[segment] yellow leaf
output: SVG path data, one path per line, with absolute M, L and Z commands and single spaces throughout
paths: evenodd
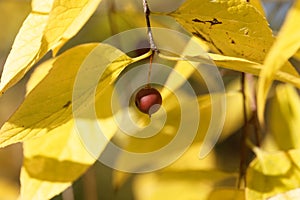
M 174 200 L 193 199 L 201 199 L 199 200 L 209 199 L 210 195 L 214 191 L 216 183 L 220 183 L 224 184 L 228 179 L 232 178 L 232 179 L 236 178 L 236 174 L 231 173 L 227 173 L 217 170 L 178 170 L 174 171 L 170 170 L 165 170 L 160 172 L 141 175 L 137 176 L 134 182 L 133 189 L 135 196 L 137 200 L 148 200 L 152 199 L 161 200 L 170 199 Z
M 218 163 L 218 159 L 217 154 L 213 151 L 205 157 L 201 159 L 197 157 L 200 146 L 199 140 L 192 144 L 185 153 L 173 163 L 167 167 L 155 172 L 136 176 L 134 177 L 133 190 L 135 196 L 137 200 L 160 199 L 172 199 L 176 200 L 187 199 L 209 199 L 219 194 L 219 195 L 223 194 L 222 199 L 229 197 L 240 192 L 234 188 L 232 183 L 237 179 L 237 174 L 224 172 L 218 169 L 215 169 L 216 163 Z M 220 189 L 224 187 L 228 189 Z M 218 184 L 218 190 L 216 187 Z
M 276 40 L 265 59 L 263 69 L 260 74 L 260 78 L 258 82 L 257 100 L 258 110 L 258 117 L 261 123 L 264 124 L 264 117 L 265 103 L 267 96 L 269 90 L 274 79 L 276 73 L 288 60 L 292 56 L 296 53 L 300 46 L 300 29 L 295 20 L 300 17 L 300 11 L 299 13 L 300 5 L 300 1 L 297 0 L 294 5 L 290 10 L 287 15 L 286 19 L 280 31 Z
M 89 153 L 86 146 L 82 143 L 81 138 L 77 132 L 76 127 L 73 120 L 72 120 L 48 132 L 48 134 L 41 137 L 28 140 L 24 142 L 24 160 L 21 175 L 21 199 L 49 199 L 65 190 L 68 187 L 90 167 L 98 158 Z M 92 121 L 87 123 L 90 127 L 87 131 L 90 140 L 96 142 L 97 144 L 99 156 L 104 149 L 107 143 L 105 141 L 101 141 L 93 137 L 97 133 L 97 129 L 90 128 L 99 122 L 95 121 Z M 108 142 L 114 134 L 116 130 L 112 129 L 106 129 L 105 134 Z M 112 122 L 113 118 L 108 119 Z
M 288 151 L 288 153 L 291 158 L 291 159 L 296 166 L 300 168 L 300 149 L 292 149 Z
M 46 15 L 51 11 L 53 4 L 53 2 L 56 0 L 48 0 L 44 1 L 38 0 L 32 0 L 31 7 L 32 7 L 32 11 L 33 13 L 35 12 L 39 13 L 40 11 L 40 14 Z
M 130 114 L 135 121 L 140 126 L 130 127 L 130 136 L 120 126 L 118 133 L 115 137 L 117 145 L 121 147 L 125 151 L 119 152 L 118 159 L 115 164 L 116 169 L 131 172 L 138 170 L 147 170 L 158 167 L 161 168 L 174 159 L 188 147 L 192 142 L 197 132 L 198 124 L 197 118 L 194 118 L 195 114 L 189 110 L 194 109 L 197 102 L 192 98 L 183 93 L 176 92 L 175 94 L 180 96 L 180 100 L 177 99 L 173 93 L 166 99 L 165 98 L 162 104 L 162 108 L 152 116 L 150 121 L 147 115 L 141 114 L 133 108 L 129 109 Z M 184 115 L 184 120 L 181 119 L 182 112 L 180 113 L 181 108 L 178 101 L 182 101 L 184 99 L 189 99 L 182 102 L 189 102 L 189 104 L 184 105 L 183 111 L 191 115 Z M 197 122 L 186 126 L 183 121 L 188 122 L 186 121 L 193 120 Z M 136 155 L 138 160 L 136 160 L 134 162 L 128 161 L 134 159 Z M 130 123 L 125 123 L 128 130 Z M 160 155 L 159 161 L 155 155 Z M 161 149 L 165 149 L 160 152 L 157 150 Z M 176 141 L 171 144 L 171 140 Z M 181 130 L 178 129 L 181 124 Z M 151 133 L 152 137 L 148 137 Z M 203 123 L 205 127 L 207 125 Z
M 181 25 L 194 35 L 207 42 L 214 51 L 224 55 L 245 58 L 249 60 L 261 63 L 263 62 L 266 53 L 269 49 L 274 41 L 271 30 L 269 27 L 267 22 L 263 15 L 252 5 L 246 1 L 242 0 L 230 1 L 224 1 L 218 0 L 214 1 L 206 0 L 202 1 L 192 0 L 188 0 L 176 11 L 171 14 Z
M 297 189 L 291 190 L 284 193 L 281 193 L 269 198 L 268 200 L 298 200 L 300 197 L 300 190 L 298 187 Z
M 275 98 L 271 100 L 269 113 L 267 113 L 268 121 L 268 126 L 271 133 L 274 137 L 279 148 L 283 150 L 287 150 L 291 149 L 300 148 L 299 134 L 300 114 L 300 100 L 299 95 L 295 89 L 290 85 L 286 84 L 284 85 L 278 85 L 276 88 L 276 93 Z
M 209 56 L 214 62 L 217 66 L 237 71 L 239 71 L 252 74 L 257 76 L 260 74 L 261 70 L 264 66 L 260 64 L 246 59 L 227 56 L 209 53 Z M 292 84 L 296 87 L 300 88 L 300 77 L 292 72 L 288 72 L 287 70 L 281 70 L 277 71 L 274 78 L 277 80 L 288 83 Z
M 69 122 L 54 129 L 49 131 L 47 135 L 24 142 L 24 157 L 23 166 L 21 172 L 21 199 L 49 199 L 65 190 L 75 180 L 87 170 L 89 166 L 93 164 L 96 159 L 90 155 L 80 141 L 77 134 L 73 131 L 73 121 L 69 121 Z
M 31 138 L 45 134 L 50 130 L 64 124 L 72 118 L 72 105 L 77 102 L 72 102 L 72 94 L 76 76 L 82 64 L 86 58 L 92 51 L 100 57 L 93 58 L 92 65 L 89 65 L 89 69 L 85 75 L 90 76 L 81 83 L 83 87 L 90 83 L 91 76 L 96 74 L 92 72 L 98 72 L 102 70 L 106 70 L 102 78 L 99 83 L 97 94 L 103 92 L 105 88 L 115 80 L 120 72 L 133 60 L 117 49 L 111 46 L 103 44 L 86 44 L 74 48 L 67 51 L 52 61 L 46 62 L 45 66 L 41 66 L 45 71 L 46 75 L 44 79 L 40 81 L 40 77 L 32 77 L 32 79 L 38 79 L 38 81 L 30 81 L 28 87 L 32 90 L 27 92 L 27 96 L 25 100 L 14 114 L 2 127 L 0 131 L 0 147 L 2 147 Z M 89 92 L 84 90 L 82 96 Z M 36 73 L 36 76 L 40 76 L 40 73 Z M 49 63 L 51 66 L 51 70 L 49 70 Z M 84 101 L 84 99 L 79 99 L 78 101 Z M 82 105 L 86 105 L 85 101 Z
M 49 16 L 41 14 L 37 12 L 38 13 L 33 13 L 29 14 L 15 39 L 12 49 L 8 57 L 4 66 L 0 84 L 0 92 L 3 93 L 10 87 L 19 81 L 36 61 L 37 61 L 39 57 L 38 54 L 41 44 L 42 35 Z
M 286 84 L 284 85 L 277 85 L 275 98 L 271 100 L 270 109 L 268 115 L 268 124 L 270 132 L 274 137 L 277 146 L 284 151 L 266 152 L 257 148 L 253 149 L 257 156 L 255 160 L 251 162 L 247 175 L 247 195 L 249 199 L 264 199 L 299 187 L 300 183 L 299 175 L 300 177 L 299 164 L 300 159 L 299 148 L 299 132 L 298 128 L 300 121 L 299 122 L 300 117 L 299 96 L 296 90 L 291 85 Z M 281 194 L 273 198 L 275 199 L 283 196 L 285 194 Z
M 240 129 L 244 124 L 243 104 L 243 98 L 242 93 L 238 92 L 227 92 L 226 97 L 226 116 L 224 125 L 220 139 L 223 139 L 227 137 L 231 134 Z M 249 111 L 249 116 L 246 117 L 250 118 L 250 114 L 251 114 Z
M 251 168 L 252 168 L 264 174 L 265 175 L 275 176 L 276 175 L 281 175 L 287 173 L 288 171 L 292 166 L 291 162 L 289 158 L 285 152 L 281 151 L 271 152 L 267 152 L 255 147 L 253 150 L 257 157 L 251 164 Z M 280 162 L 277 161 L 280 160 Z
M 228 189 L 217 189 L 212 192 L 209 197 L 208 200 L 220 200 L 218 199 L 227 200 L 244 200 L 245 198 L 245 192 L 242 190 L 235 189 L 231 189 L 227 188 Z
M 101 0 L 71 1 L 49 0 L 45 1 L 41 0 L 36 0 L 32 2 L 32 11 L 24 22 L 15 40 L 11 51 L 5 64 L 0 84 L 0 94 L 5 92 L 10 87 L 20 80 L 30 68 L 50 50 L 53 49 L 55 54 L 63 44 L 64 44 L 80 30 L 84 24 L 93 13 L 97 7 Z
M 216 156 L 214 152 L 211 152 L 209 155 L 202 159 L 198 159 L 197 155 L 199 154 L 200 145 L 198 141 L 197 141 L 192 145 L 191 145 L 183 155 L 177 160 L 166 168 L 162 169 L 162 171 L 184 171 L 186 172 L 191 171 L 204 170 L 208 170 L 214 168 L 216 161 Z M 113 181 L 115 186 L 118 187 L 122 186 L 123 183 L 133 174 L 117 171 L 115 170 L 113 175 Z M 136 193 L 140 193 L 137 190 Z
M 251 164 L 247 171 L 247 178 L 246 199 L 266 199 L 273 196 L 299 187 L 300 183 L 300 178 L 299 180 L 300 173 L 299 169 L 295 167 L 293 167 L 286 173 L 282 175 L 276 176 L 269 176 L 264 174 L 260 171 L 255 170 L 252 166 L 252 164 Z M 276 162 L 280 162 L 277 159 Z
M 42 1 L 38 0 L 35 0 L 31 2 L 32 11 L 25 20 L 15 39 L 13 46 L 4 66 L 0 84 L 0 89 L 1 93 L 5 92 L 6 90 L 20 80 L 35 62 L 37 61 L 42 39 L 43 33 L 49 18 L 48 15 L 52 7 L 53 0 Z
M 261 14 L 262 15 L 265 17 L 265 13 L 261 0 L 254 0 L 250 1 L 247 2 L 250 2 Z
M 217 94 L 205 95 L 199 96 L 197 101 L 200 115 L 200 120 L 196 122 L 197 124 L 197 129 L 193 130 L 193 128 L 187 127 L 184 129 L 185 139 L 184 143 L 182 142 L 178 142 L 177 146 L 172 148 L 172 155 L 163 149 L 165 147 L 172 142 L 180 140 L 178 134 L 180 135 L 179 125 L 184 121 L 191 123 L 191 121 L 197 119 L 190 115 L 182 115 L 180 106 L 175 95 L 171 93 L 168 97 L 164 99 L 162 106 L 166 112 L 167 118 L 166 120 L 159 112 L 151 117 L 151 123 L 147 124 L 151 128 L 150 131 L 156 133 L 152 137 L 142 138 L 138 137 L 149 131 L 147 127 L 142 129 L 139 128 L 131 129 L 130 135 L 133 135 L 137 137 L 129 137 L 121 128 L 115 137 L 116 141 L 113 141 L 119 146 L 126 150 L 119 153 L 118 158 L 115 165 L 117 169 L 121 169 L 123 167 L 131 171 L 143 169 L 143 166 L 154 166 L 165 165 L 167 162 L 172 163 L 172 157 L 177 158 L 186 148 L 190 149 L 189 145 L 193 143 L 202 144 L 197 147 L 198 152 L 194 152 L 193 159 L 197 158 L 200 150 L 213 147 L 215 138 L 217 140 L 219 135 L 212 127 L 217 128 L 222 121 L 224 116 L 225 121 L 222 127 L 222 134 L 220 137 L 225 137 L 237 130 L 243 125 L 243 100 L 241 92 L 232 92 L 225 95 L 224 96 L 226 103 L 224 113 L 225 116 L 220 115 L 219 112 L 213 112 L 212 109 L 221 110 L 220 106 L 212 104 L 218 104 L 211 99 L 223 95 Z M 131 154 L 127 154 L 127 152 L 135 152 L 141 154 L 149 154 L 159 150 L 163 150 L 159 153 L 160 158 L 158 161 L 156 156 L 144 158 L 134 162 L 128 162 L 128 160 L 132 159 Z M 192 100 L 184 95 L 187 95 L 177 91 L 176 94 L 183 100 L 182 104 L 186 104 L 185 109 L 195 109 L 194 102 L 192 105 Z M 186 144 L 193 131 L 196 131 L 194 137 L 188 146 L 182 146 L 182 144 Z M 188 163 L 183 161 L 182 166 L 186 169 L 192 162 Z M 162 120 L 164 122 L 164 126 L 157 130 L 157 126 L 159 126 Z M 194 164 L 193 169 L 200 165 L 196 160 L 194 160 Z M 136 119 L 142 120 L 143 115 L 142 114 L 134 118 Z M 132 117 L 135 113 L 139 114 L 136 110 L 132 110 Z M 206 138 L 208 134 L 212 134 L 210 137 Z
M 102 152 L 116 131 L 112 114 L 102 108 L 112 101 L 109 95 L 113 87 L 103 83 L 111 82 L 118 77 L 110 71 L 119 70 L 117 66 L 121 66 L 122 70 L 131 59 L 113 47 L 106 45 L 89 44 L 73 48 L 60 56 L 43 64 L 33 73 L 29 82 L 27 99 L 31 97 L 32 93 L 41 92 L 38 88 L 48 79 L 53 79 L 58 82 L 57 78 L 61 70 L 69 70 L 70 75 L 74 69 L 73 77 L 67 77 L 61 81 L 60 87 L 64 88 L 67 85 L 72 88 L 78 69 L 83 60 L 92 51 L 102 55 L 96 58 L 98 62 L 90 67 L 98 69 L 103 68 L 107 65 L 111 64 L 111 67 L 108 66 L 108 72 L 104 73 L 104 78 L 100 79 L 100 83 L 103 87 L 99 88 L 98 95 L 95 105 L 98 118 L 94 120 L 86 118 L 82 118 L 74 120 L 70 115 L 70 120 L 61 124 L 54 128 L 50 127 L 44 132 L 48 133 L 39 137 L 35 137 L 28 139 L 24 142 L 24 160 L 21 175 L 21 199 L 49 199 L 65 190 L 68 187 L 92 165 Z M 111 58 L 113 61 L 114 55 L 121 60 L 114 65 L 109 63 Z M 100 122 L 102 131 L 106 138 L 102 139 L 97 128 Z M 82 134 L 78 128 L 78 122 L 85 131 L 83 139 Z M 54 102 L 60 101 L 60 95 L 53 95 Z M 70 59 L 74 59 L 74 63 L 70 62 Z M 68 60 L 68 66 L 64 64 Z M 51 91 L 51 85 L 47 89 Z M 72 90 L 62 93 L 72 92 Z M 85 140 L 89 141 L 88 145 Z M 68 86 L 65 90 L 69 90 Z M 69 115 L 73 114 L 70 111 Z
M 26 96 L 42 81 L 49 73 L 52 68 L 53 64 L 55 61 L 55 59 L 49 59 L 40 65 L 32 72 L 31 77 L 27 82 L 26 85 L 26 92 L 25 96 Z
M 297 157 L 299 153 L 294 151 L 290 152 L 279 151 L 271 152 L 266 152 L 260 149 L 256 148 L 254 150 L 257 156 L 257 158 L 251 162 L 247 172 L 246 178 L 247 182 L 246 195 L 247 199 L 266 199 L 280 193 L 282 193 L 299 187 L 300 183 L 300 171 L 298 167 L 292 163 L 297 161 Z M 294 160 L 293 155 L 295 158 Z
M 63 45 L 79 31 L 94 12 L 98 6 L 101 0 L 55 0 L 53 4 L 53 7 L 49 15 L 49 20 L 47 24 L 43 38 L 43 44 L 41 48 L 46 48 L 47 50 L 52 49 L 55 55 L 62 45 Z
M 70 184 L 86 171 L 87 168 L 98 158 L 113 135 L 117 131 L 113 116 L 106 108 L 112 101 L 110 97 L 106 92 L 111 92 L 112 88 L 112 83 L 116 80 L 123 69 L 129 64 L 140 59 L 140 58 L 131 59 L 119 50 L 107 44 L 87 44 L 72 48 L 54 59 L 48 61 L 39 66 L 33 73 L 30 80 L 28 81 L 26 98 L 24 102 L 16 112 L 1 129 L 0 136 L 3 146 L 20 141 L 24 141 L 24 162 L 22 170 L 21 179 L 22 186 L 21 191 L 21 199 L 31 199 L 50 198 L 66 189 Z M 83 95 L 79 97 L 86 97 L 86 93 L 96 87 L 96 99 L 95 104 L 97 119 L 89 119 L 89 116 L 80 116 L 74 120 L 72 114 L 78 110 L 89 106 L 87 100 L 89 99 L 78 99 L 74 98 L 74 91 L 77 90 Z M 105 138 L 99 134 L 98 123 L 100 123 Z M 74 126 L 79 133 L 74 133 Z M 99 72 L 103 72 L 102 76 L 98 76 Z M 82 135 L 81 129 L 85 129 Z M 93 77 L 97 84 L 92 81 Z M 78 104 L 82 106 L 74 106 Z

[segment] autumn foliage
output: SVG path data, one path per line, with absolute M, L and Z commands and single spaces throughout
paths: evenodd
M 201 113 L 194 141 L 176 161 L 161 169 L 149 173 L 129 174 L 111 169 L 113 186 L 119 189 L 130 179 L 134 198 L 139 200 L 154 199 L 300 199 L 300 144 L 299 135 L 300 115 L 300 102 L 299 93 L 300 83 L 299 68 L 300 29 L 297 20 L 300 16 L 300 0 L 296 0 L 288 12 L 283 25 L 277 34 L 272 31 L 266 19 L 262 4 L 259 0 L 214 0 L 187 0 L 174 10 L 166 12 L 157 12 L 151 8 L 151 1 L 147 2 L 152 12 L 150 16 L 154 39 L 158 46 L 165 40 L 172 40 L 172 44 L 182 42 L 174 35 L 163 36 L 155 33 L 157 27 L 183 32 L 205 51 L 205 58 L 193 49 L 192 44 L 188 43 L 185 47 L 186 52 L 192 52 L 191 56 L 171 55 L 163 51 L 158 53 L 145 48 L 145 52 L 134 51 L 126 53 L 120 46 L 109 43 L 106 39 L 126 30 L 143 27 L 144 38 L 132 37 L 121 45 L 135 46 L 148 40 L 146 25 L 141 0 L 139 5 L 129 1 L 123 9 L 119 9 L 113 2 L 97 0 L 32 0 L 31 10 L 19 30 L 3 68 L 0 85 L 1 99 L 25 77 L 29 77 L 22 103 L 2 126 L 0 130 L 0 147 L 4 148 L 15 143 L 22 143 L 23 151 L 23 162 L 20 175 L 20 199 L 50 199 L 60 194 L 81 178 L 91 167 L 95 166 L 112 141 L 130 152 L 149 152 L 161 148 L 175 138 L 180 122 L 181 100 L 187 107 L 193 105 L 192 95 L 180 89 L 186 82 L 190 82 L 195 91 L 196 110 Z M 162 93 L 162 110 L 150 117 L 137 111 L 134 102 L 118 105 L 116 110 L 107 109 L 116 101 L 114 94 L 121 96 L 129 90 L 130 82 L 119 91 L 116 84 L 129 71 L 138 65 L 149 64 L 149 59 L 153 54 L 159 62 L 170 65 L 174 73 L 166 75 L 166 87 L 161 86 L 157 89 Z M 217 99 L 222 97 L 226 100 L 219 114 L 224 117 L 219 141 L 206 157 L 199 159 L 199 152 L 212 119 L 216 117 L 213 113 L 213 98 Z M 224 92 L 207 90 L 203 80 L 187 62 L 194 60 L 213 63 L 218 67 L 224 84 Z M 141 127 L 151 124 L 156 128 L 161 126 L 163 111 L 167 116 L 166 123 L 158 132 L 157 136 L 147 138 L 143 141 L 134 137 L 142 132 L 138 127 L 128 127 L 132 134 L 121 136 L 126 132 L 117 125 L 116 120 L 126 110 Z M 92 107 L 95 111 L 95 118 L 91 119 L 80 112 L 86 107 Z M 116 166 L 122 166 L 127 158 L 121 154 L 115 160 Z M 85 138 L 80 138 L 77 125 L 84 122 Z M 102 124 L 103 138 L 96 136 L 98 122 Z M 150 163 L 136 162 L 130 167 L 138 169 Z M 164 161 L 167 157 L 153 157 L 151 161 Z M 87 100 L 92 93 L 95 97 L 93 104 Z M 165 75 L 162 70 L 160 75 L 153 70 L 152 77 Z M 174 80 L 177 73 L 186 81 Z M 196 120 L 191 115 L 186 118 L 190 123 Z M 180 95 L 174 95 L 171 86 L 178 90 Z M 92 31 L 100 33 L 96 40 Z M 92 146 L 91 150 L 86 147 L 87 141 Z M 99 68 L 102 75 L 97 80 Z M 97 55 L 92 59 L 88 59 L 92 55 Z M 123 122 L 130 124 L 122 118 Z

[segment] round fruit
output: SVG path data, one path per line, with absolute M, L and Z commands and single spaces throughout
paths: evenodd
M 160 92 L 154 88 L 149 87 L 145 87 L 145 88 L 140 89 L 136 95 L 135 99 L 135 103 L 138 109 L 142 112 L 151 116 L 153 114 L 158 111 L 162 103 L 162 98 Z

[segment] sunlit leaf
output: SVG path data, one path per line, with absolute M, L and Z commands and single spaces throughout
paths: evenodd
M 262 1 L 260 0 L 252 0 L 247 2 L 250 2 L 261 14 L 262 15 L 265 17 L 265 13 L 264 8 L 262 4 Z
M 26 92 L 25 96 L 26 96 L 47 76 L 50 72 L 52 68 L 55 61 L 55 59 L 49 59 L 40 65 L 32 72 L 31 77 L 27 82 L 26 85 Z
M 203 1 L 189 0 L 184 3 L 178 10 L 170 14 L 172 16 L 186 29 L 195 36 L 200 38 L 208 44 L 212 50 L 221 54 L 234 57 L 244 58 L 250 61 L 256 62 L 261 64 L 274 41 L 271 30 L 263 14 L 256 9 L 252 4 L 244 0 L 234 1 L 211 1 L 207 0 Z M 290 63 L 285 63 L 285 64 L 281 71 L 288 73 L 283 75 L 285 80 L 289 80 L 291 78 L 299 87 L 300 84 L 294 77 L 298 78 L 300 76 Z M 238 71 L 247 71 L 246 67 L 240 65 Z M 255 6 L 259 5 L 256 1 Z
M 278 194 L 268 199 L 269 200 L 286 200 L 284 199 L 293 200 L 298 200 L 300 197 L 300 190 L 298 187 L 297 189 L 291 190 L 284 193 Z
M 299 10 L 300 8 L 300 1 L 296 1 L 294 5 L 290 10 L 274 44 L 268 54 L 264 62 L 264 66 L 260 76 L 261 76 L 258 83 L 257 101 L 258 105 L 258 116 L 261 123 L 264 123 L 264 117 L 265 103 L 267 96 L 269 90 L 274 79 L 276 73 L 288 60 L 292 55 L 296 53 L 300 46 L 300 38 L 299 40 L 300 31 L 299 26 L 295 23 L 295 19 L 299 18 L 300 14 Z
M 27 90 L 27 97 L 24 103 L 31 98 L 32 102 L 38 98 L 45 99 L 47 94 L 41 92 L 46 87 L 48 91 L 52 91 L 52 102 L 56 103 L 61 101 L 64 102 L 66 97 L 72 99 L 72 89 L 76 76 L 83 62 L 92 51 L 98 53 L 99 57 L 95 58 L 98 62 L 89 67 L 90 71 L 108 68 L 100 78 L 96 103 L 96 112 L 98 113 L 99 119 L 80 118 L 75 121 L 72 117 L 71 107 L 72 103 L 68 103 L 59 109 L 65 110 L 63 118 L 57 118 L 58 122 L 50 122 L 42 116 L 39 116 L 41 121 L 39 126 L 44 127 L 44 133 L 48 133 L 37 137 L 34 135 L 24 135 L 24 161 L 21 176 L 21 199 L 30 199 L 51 198 L 65 190 L 74 181 L 86 171 L 90 165 L 92 165 L 104 149 L 107 143 L 117 130 L 113 127 L 114 121 L 112 114 L 102 107 L 106 106 L 105 100 L 111 102 L 111 98 L 106 94 L 106 91 L 111 91 L 112 87 L 108 86 L 117 78 L 118 73 L 128 65 L 132 60 L 120 51 L 111 46 L 102 44 L 88 44 L 73 48 L 56 58 L 46 62 L 35 70 L 28 83 Z M 82 141 L 82 137 L 76 128 L 79 121 L 84 122 L 86 136 L 94 147 L 96 146 L 97 156 L 94 150 L 91 154 L 89 147 Z M 56 111 L 45 110 L 46 108 L 38 104 L 36 107 L 32 106 L 29 108 L 34 109 L 40 108 L 39 114 L 46 112 L 51 115 L 55 115 Z M 102 130 L 106 138 L 105 140 L 101 140 L 97 135 L 99 130 L 97 128 L 99 121 L 102 125 Z M 22 128 L 24 129 L 20 134 L 26 134 L 26 129 L 40 129 L 35 123 Z M 64 69 L 68 71 L 68 76 L 63 76 Z M 47 108 L 54 108 L 48 102 Z M 17 142 L 12 139 L 8 142 Z M 83 86 L 86 83 L 82 82 Z M 40 95 L 34 95 L 35 93 Z M 57 124 L 53 126 L 53 123 Z
M 100 79 L 100 85 L 103 86 L 97 90 L 100 94 L 106 87 L 118 77 L 115 72 L 120 72 L 127 64 L 131 62 L 131 59 L 113 47 L 108 45 L 88 44 L 71 49 L 55 59 L 49 60 L 37 68 L 31 76 L 31 79 L 28 81 L 26 99 L 19 109 L 12 118 L 17 120 L 12 122 L 15 128 L 14 135 L 9 135 L 14 138 L 5 137 L 5 130 L 2 129 L 1 136 L 8 139 L 3 145 L 25 140 L 24 145 L 24 161 L 21 176 L 21 199 L 30 199 L 51 198 L 64 190 L 74 181 L 85 172 L 90 165 L 98 158 L 94 155 L 90 155 L 86 146 L 84 146 L 74 128 L 74 122 L 72 118 L 71 107 L 71 103 L 67 103 L 72 99 L 72 88 L 79 69 L 86 57 L 97 47 L 101 56 L 97 57 L 97 62 L 92 67 L 100 69 L 107 67 L 108 72 L 104 73 L 104 78 Z M 101 122 L 105 126 L 104 132 L 107 140 L 96 140 L 99 138 L 92 138 L 98 130 L 93 128 L 97 125 L 97 121 L 86 119 L 79 119 L 84 121 L 89 139 L 97 145 L 97 153 L 99 154 L 104 150 L 107 141 L 112 137 L 116 130 L 110 125 L 113 119 L 102 119 Z M 100 100 L 97 104 L 100 111 L 99 117 L 107 115 L 102 108 L 102 104 L 104 99 L 99 95 Z M 62 109 L 62 114 L 56 116 L 57 121 L 49 120 L 54 115 Z M 15 122 L 28 123 L 23 127 L 17 127 L 21 125 Z M 63 107 L 54 104 L 65 102 Z M 114 58 L 118 59 L 115 64 L 112 64 Z M 36 137 L 35 132 L 40 133 L 40 137 Z M 37 117 L 32 118 L 33 112 Z M 28 115 L 28 121 L 24 120 Z M 47 102 L 50 97 L 52 101 Z M 34 119 L 38 121 L 29 122 Z M 41 133 L 48 133 L 45 136 Z M 7 122 L 5 126 L 11 122 Z
M 11 51 L 6 61 L 1 78 L 0 86 L 0 90 L 3 94 L 6 90 L 20 80 L 30 68 L 38 59 L 38 53 L 40 48 L 42 36 L 46 23 L 48 19 L 48 15 L 43 15 L 38 12 L 36 13 L 32 13 L 27 17 L 22 26 L 16 38 Z
M 36 0 L 32 2 L 32 11 L 24 22 L 16 38 L 11 51 L 5 64 L 0 84 L 0 90 L 2 94 L 4 92 L 10 87 L 20 80 L 31 67 L 51 49 L 56 53 L 63 44 L 64 44 L 79 31 L 96 9 L 101 0 L 71 1 L 66 0 L 62 1 L 58 0 L 50 0 L 46 1 Z
M 33 137 L 40 136 L 46 133 L 50 130 L 64 124 L 72 118 L 72 91 L 77 73 L 84 59 L 97 47 L 97 59 L 90 68 L 90 70 L 98 71 L 107 69 L 99 83 L 98 93 L 100 93 L 117 78 L 118 74 L 131 62 L 134 62 L 130 58 L 112 46 L 101 44 L 85 44 L 69 50 L 52 61 L 46 62 L 45 65 L 45 73 L 48 73 L 42 81 L 38 76 L 38 81 L 30 81 L 29 83 L 38 85 L 34 87 L 30 86 L 27 88 L 32 88 L 23 103 L 14 114 L 3 126 L 0 131 L 0 146 L 3 147 L 10 144 L 26 140 Z M 88 73 L 87 75 L 91 76 L 91 71 L 85 73 Z M 49 68 L 49 63 L 51 66 L 51 71 Z
M 270 112 L 268 112 L 268 126 L 276 141 L 280 149 L 287 150 L 291 149 L 300 148 L 299 132 L 300 116 L 300 100 L 298 92 L 290 85 L 284 84 L 286 85 L 278 85 L 276 88 L 276 94 L 274 99 L 272 99 L 270 106 Z
M 71 121 L 48 132 L 48 134 L 41 137 L 24 142 L 24 160 L 21 175 L 21 199 L 38 199 L 42 198 L 49 199 L 65 190 L 75 180 L 87 170 L 89 166 L 93 164 L 95 160 L 86 150 L 80 141 L 77 134 L 73 131 L 73 124 Z
M 248 73 L 255 75 L 259 75 L 263 67 L 264 66 L 260 64 L 246 59 L 227 56 L 209 53 L 209 57 L 213 60 L 216 65 L 222 67 L 233 70 Z M 300 88 L 300 77 L 296 75 L 292 72 L 289 72 L 281 70 L 277 71 L 274 77 L 275 79 L 283 82 L 290 83 L 299 88 Z
M 207 42 L 212 49 L 217 52 L 224 55 L 245 58 L 249 60 L 261 63 L 263 62 L 265 55 L 271 46 L 274 40 L 271 31 L 265 18 L 255 7 L 246 1 L 242 0 L 234 1 L 211 1 L 207 0 L 203 1 L 192 0 L 188 0 L 176 11 L 171 14 L 181 25 L 194 35 Z
M 281 151 L 273 152 L 267 152 L 262 150 L 258 148 L 254 148 L 253 150 L 256 155 L 256 159 L 252 162 L 251 167 L 252 168 L 257 171 L 262 173 L 265 175 L 275 176 L 276 175 L 281 175 L 287 173 L 289 169 L 290 169 L 292 165 L 291 161 L 285 152 Z M 280 162 L 277 161 L 280 160 Z
M 265 199 L 274 195 L 288 191 L 299 187 L 299 178 L 300 172 L 293 168 L 292 170 L 291 170 L 286 174 L 282 176 L 267 176 L 251 168 L 250 167 L 247 171 L 247 182 L 246 195 L 247 199 Z
M 21 175 L 21 199 L 40 199 L 40 197 L 49 199 L 65 190 L 69 186 L 91 166 L 95 162 L 97 158 L 90 154 L 86 146 L 84 146 L 79 135 L 76 131 L 73 120 L 52 130 L 48 134 L 41 137 L 30 140 L 24 141 L 24 160 Z M 107 143 L 104 141 L 97 141 L 97 138 L 93 138 L 93 134 L 98 130 L 93 128 L 98 121 L 92 121 L 88 123 L 89 127 L 86 133 L 90 135 L 90 139 L 96 143 L 97 142 L 99 154 L 103 151 Z M 110 128 L 105 131 L 105 135 L 107 138 L 107 142 L 113 136 L 116 130 Z
M 79 31 L 94 12 L 98 6 L 101 0 L 77 0 L 73 1 L 65 0 L 54 0 L 53 7 L 49 15 L 49 20 L 45 29 L 42 48 L 46 48 L 47 50 L 52 49 L 55 55 L 59 48 L 64 44 L 71 38 Z
M 254 150 L 257 156 L 251 163 L 247 171 L 247 184 L 246 193 L 247 199 L 265 199 L 272 196 L 300 187 L 300 171 L 296 164 L 299 160 L 299 150 L 291 150 L 287 152 L 282 151 L 268 152 L 262 150 L 256 147 Z
M 292 149 L 288 151 L 288 155 L 290 156 L 293 163 L 294 164 L 299 168 L 300 168 L 300 149 Z

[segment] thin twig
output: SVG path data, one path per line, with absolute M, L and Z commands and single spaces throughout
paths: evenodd
M 246 74 L 246 76 L 245 78 L 249 86 L 249 94 L 250 110 L 252 113 L 253 114 L 251 119 L 249 120 L 252 125 L 253 125 L 254 129 L 254 136 L 255 142 L 258 147 L 260 146 L 260 135 L 262 132 L 257 116 L 257 106 L 256 95 L 256 91 L 254 83 L 254 78 L 252 74 Z
M 147 82 L 149 87 L 150 87 L 151 75 L 152 67 L 153 53 L 150 57 L 149 69 L 148 74 L 148 78 Z
M 150 47 L 153 52 L 157 52 L 158 50 L 156 46 L 154 41 L 152 32 L 151 27 L 150 19 L 149 17 L 151 12 L 148 5 L 147 0 L 143 0 L 143 6 L 146 20 L 147 28 L 148 35 L 149 39 Z
M 243 98 L 243 106 L 244 124 L 242 132 L 241 145 L 240 171 L 240 175 L 238 183 L 238 187 L 240 188 L 242 183 L 242 179 L 244 182 L 244 186 L 246 183 L 246 175 L 245 175 L 248 163 L 247 162 L 247 157 L 250 149 L 253 149 L 253 145 L 249 145 L 251 141 L 249 137 L 250 137 L 250 134 L 254 132 L 254 139 L 256 144 L 255 144 L 258 148 L 260 145 L 260 135 L 261 129 L 260 129 L 257 117 L 257 108 L 254 82 L 252 74 L 242 73 L 241 85 Z M 252 117 L 248 120 L 247 109 L 247 103 L 250 103 L 250 112 L 252 113 Z M 246 82 L 248 83 L 248 91 L 247 93 Z
M 152 53 L 150 56 L 150 63 L 148 73 L 148 77 L 147 84 L 148 82 L 148 87 L 152 87 L 150 86 L 152 66 L 153 56 L 154 56 L 153 53 L 158 53 L 158 50 L 156 46 L 154 41 L 152 32 L 151 28 L 150 17 L 149 17 L 151 12 L 148 5 L 147 0 L 143 0 L 143 5 L 146 21 L 147 27 L 147 31 L 149 39 L 150 48 Z

